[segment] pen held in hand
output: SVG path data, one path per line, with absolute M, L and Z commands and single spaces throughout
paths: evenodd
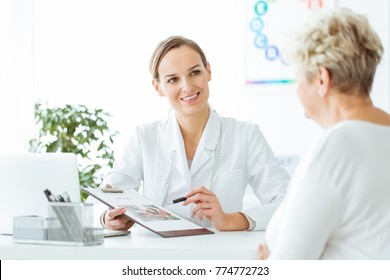
M 185 201 L 187 200 L 187 197 L 179 197 L 181 198 L 174 199 L 170 202 L 167 203 L 167 205 L 170 205 Z

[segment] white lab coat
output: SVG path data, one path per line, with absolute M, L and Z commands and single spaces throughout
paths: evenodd
M 166 203 L 184 195 L 193 187 L 204 186 L 216 194 L 225 213 L 236 212 L 243 212 L 256 222 L 255 230 L 264 230 L 283 197 L 290 178 L 287 172 L 280 167 L 269 146 L 257 125 L 247 122 L 240 122 L 230 118 L 222 118 L 215 112 L 211 110 L 210 116 L 198 146 L 190 169 L 188 165 L 183 140 L 178 123 L 173 114 L 168 120 L 154 122 L 138 126 L 132 135 L 121 154 L 116 154 L 114 166 L 112 170 L 103 181 L 102 186 L 108 183 L 116 187 L 139 189 L 142 185 L 144 196 L 189 220 L 194 204 L 186 207 L 179 203 L 167 206 Z M 264 206 L 243 210 L 243 199 L 247 185 L 249 185 Z M 193 221 L 198 224 L 207 227 L 212 226 L 204 218 L 202 222 L 195 217 Z M 220 143 L 219 159 L 216 159 L 216 147 L 220 136 Z M 213 169 L 215 173 L 211 182 Z M 171 176 L 171 183 L 167 182 Z

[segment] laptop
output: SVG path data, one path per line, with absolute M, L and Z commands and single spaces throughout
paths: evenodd
M 0 234 L 12 234 L 13 224 L 13 216 L 32 215 L 47 217 L 48 211 L 48 201 L 43 191 L 48 188 L 54 195 L 61 195 L 65 192 L 67 192 L 72 202 L 80 202 L 80 190 L 78 170 L 76 155 L 71 153 L 27 153 L 21 154 L 0 155 Z

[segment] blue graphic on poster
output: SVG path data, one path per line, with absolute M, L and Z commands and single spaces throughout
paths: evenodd
M 295 83 L 296 79 L 293 70 L 283 59 L 283 46 L 289 33 L 299 26 L 307 16 L 316 11 L 333 6 L 336 2 L 333 0 L 247 0 L 247 23 L 246 27 L 247 33 L 247 70 L 246 85 L 283 85 Z

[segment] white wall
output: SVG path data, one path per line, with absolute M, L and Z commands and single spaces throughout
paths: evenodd
M 15 152 L 27 148 L 27 140 L 33 129 L 33 70 L 32 65 L 33 45 L 32 41 L 33 37 L 32 18 L 32 0 L 2 0 L 0 3 L 0 126 L 1 130 L 0 139 L 0 152 Z
M 5 37 L 8 29 L 10 34 L 9 67 L 8 87 L 0 86 L 0 91 L 4 90 L 13 97 L 1 106 L 7 108 L 7 115 L 1 116 L 0 125 L 7 127 L 9 140 L 0 139 L 0 152 L 9 148 L 21 150 L 29 137 L 25 134 L 21 135 L 19 129 L 27 127 L 31 119 L 31 113 L 32 100 L 49 100 L 49 104 L 79 103 L 94 107 L 104 108 L 115 116 L 112 122 L 112 127 L 124 133 L 137 124 L 166 117 L 169 107 L 166 101 L 158 97 L 151 85 L 148 65 L 150 54 L 157 43 L 168 36 L 175 34 L 184 35 L 198 42 L 205 52 L 211 65 L 212 75 L 210 104 L 222 115 L 258 123 L 277 154 L 300 154 L 309 142 L 320 130 L 314 123 L 304 118 L 301 107 L 295 95 L 295 86 L 287 86 L 277 93 L 269 93 L 266 88 L 250 88 L 245 85 L 245 2 L 241 0 L 159 0 L 137 1 L 119 0 L 113 1 L 91 0 L 25 0 L 12 1 L 5 1 L 12 9 L 8 12 L 1 11 L 7 18 L 0 17 L 10 28 L 0 28 L 0 36 Z M 384 41 L 386 50 L 389 45 L 389 1 L 374 0 L 381 5 L 368 4 L 363 0 L 343 0 L 338 2 L 366 14 Z M 389 88 L 389 57 L 388 52 L 378 73 L 373 94 L 375 103 L 388 111 L 390 107 Z M 5 116 L 19 113 L 24 114 L 15 123 Z M 0 75 L 4 70 L 4 66 L 0 66 Z

